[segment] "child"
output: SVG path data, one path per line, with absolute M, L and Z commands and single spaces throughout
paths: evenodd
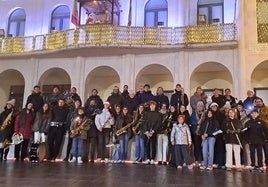
M 265 122 L 259 119 L 259 113 L 257 109 L 254 109 L 251 113 L 251 118 L 250 120 L 246 122 L 245 126 L 247 129 L 245 135 L 246 140 L 249 144 L 250 149 L 251 167 L 251 169 L 255 169 L 256 168 L 255 163 L 255 149 L 257 152 L 258 166 L 258 170 L 262 172 L 264 171 L 263 166 L 263 161 L 262 148 L 265 142 L 266 140 L 267 142 L 268 137 L 267 126 L 266 128 Z
M 187 124 L 183 122 L 185 121 L 185 115 L 179 115 L 177 118 L 177 125 L 176 122 L 173 126 L 171 133 L 171 141 L 172 145 L 175 145 L 175 152 L 176 162 L 177 168 L 181 169 L 185 161 L 188 166 L 188 169 L 193 169 L 193 167 L 190 162 L 190 157 L 188 149 L 188 147 L 190 147 L 192 143 L 191 135 L 190 134 L 190 130 Z
M 73 137 L 72 148 L 72 155 L 73 157 L 71 161 L 69 162 L 73 162 L 82 163 L 83 144 L 83 140 L 87 140 L 87 134 L 91 124 L 92 124 L 92 121 L 85 116 L 85 111 L 82 107 L 78 109 L 76 117 L 74 117 L 71 123 L 70 129 L 71 131 L 71 135 L 69 136 Z

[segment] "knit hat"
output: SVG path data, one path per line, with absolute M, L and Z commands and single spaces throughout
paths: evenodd
M 204 103 L 202 101 L 198 101 L 197 103 L 197 107 L 204 107 Z
M 110 106 L 110 103 L 108 101 L 104 101 L 103 104 L 105 105 L 106 104 Z
M 231 109 L 231 105 L 229 101 L 226 101 L 225 106 L 224 104 L 224 108 Z
M 212 97 L 210 96 L 208 96 L 206 100 L 207 103 L 211 103 L 212 101 Z
M 11 99 L 9 102 L 8 100 L 6 104 L 9 104 L 13 106 L 14 108 L 16 100 L 15 99 Z
M 218 104 L 214 102 L 210 104 L 210 108 L 214 106 L 217 106 L 218 108 Z

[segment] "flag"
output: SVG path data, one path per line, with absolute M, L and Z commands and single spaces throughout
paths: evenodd
M 76 26 L 79 26 L 79 20 L 78 11 L 77 4 L 77 0 L 74 0 L 72 14 L 71 22 Z
M 131 26 L 132 16 L 132 0 L 130 0 L 129 10 L 128 21 L 128 26 Z

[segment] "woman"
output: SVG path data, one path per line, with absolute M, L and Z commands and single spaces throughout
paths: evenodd
M 134 121 L 133 125 L 132 130 L 135 135 L 135 155 L 136 159 L 134 163 L 141 163 L 143 161 L 144 157 L 144 138 L 143 140 L 141 133 L 140 135 L 140 130 L 143 118 L 144 112 L 144 107 L 143 105 L 139 105 L 138 109 L 135 113 L 134 111 Z
M 230 109 L 228 112 L 228 119 L 224 121 L 223 126 L 224 135 L 226 151 L 226 169 L 227 171 L 231 171 L 231 168 L 233 164 L 233 153 L 234 151 L 235 163 L 236 168 L 238 171 L 242 171 L 241 165 L 240 150 L 241 146 L 242 148 L 240 133 L 242 128 L 242 124 L 240 120 L 238 119 L 237 118 L 236 109 Z
M 120 146 L 119 158 L 119 162 L 125 162 L 126 158 L 127 160 L 128 145 L 128 141 L 131 135 L 131 128 L 130 128 L 132 124 L 130 123 L 133 121 L 133 117 L 129 114 L 128 109 L 127 107 L 123 107 L 122 111 L 122 115 L 118 116 L 118 117 L 115 124 L 116 130 L 117 131 L 123 128 L 127 128 L 125 130 L 126 132 L 122 134 L 118 135 L 119 142 Z M 128 126 L 130 127 L 127 127 Z
M 0 129 L 1 127 L 0 134 L 0 160 L 6 160 L 9 150 L 9 146 L 5 147 L 6 146 L 4 142 L 11 142 L 11 138 L 13 134 L 14 130 L 14 123 L 15 115 L 14 111 L 15 99 L 13 99 L 7 102 L 3 112 L 0 115 Z
M 200 129 L 200 133 L 202 140 L 202 144 L 203 162 L 203 166 L 200 167 L 200 169 L 202 169 L 213 170 L 213 166 L 212 168 L 214 157 L 214 148 L 216 139 L 214 135 L 213 135 L 219 128 L 219 123 L 215 120 L 213 112 L 210 108 L 206 113 L 204 122 L 202 123 Z
M 26 108 L 22 109 L 22 110 L 16 118 L 15 125 L 15 134 L 22 134 L 23 136 L 23 142 L 17 145 L 15 145 L 15 155 L 16 161 L 20 161 L 18 160 L 24 161 L 27 155 L 27 150 L 30 138 L 31 138 L 33 122 L 34 122 L 34 118 L 33 105 L 32 103 L 28 103 Z

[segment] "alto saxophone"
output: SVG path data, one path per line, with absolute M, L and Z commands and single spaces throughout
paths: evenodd
M 140 133 L 140 126 L 143 120 L 143 114 L 142 114 L 140 119 L 139 119 L 137 123 L 133 128 L 133 132 L 135 135 L 139 135 Z
M 91 119 L 90 121 L 90 119 L 87 119 L 83 122 L 70 133 L 70 138 L 72 138 L 76 136 L 76 135 L 80 135 L 82 130 L 86 124 L 90 124 Z
M 9 113 L 2 125 L 0 129 L 2 131 L 4 131 L 11 123 L 13 113 L 13 109 L 12 112 Z
M 119 136 L 125 133 L 127 133 L 127 129 L 132 126 L 134 122 L 132 122 L 130 123 L 116 131 L 115 135 L 116 133 L 116 136 Z

